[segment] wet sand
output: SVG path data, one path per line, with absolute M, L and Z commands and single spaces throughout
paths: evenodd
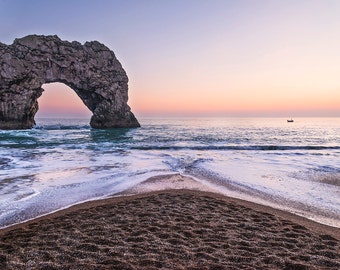
M 236 199 L 230 198 L 214 193 L 192 179 L 177 175 L 152 178 L 136 187 L 129 190 L 117 197 L 80 204 L 31 221 L 0 230 L 0 269 L 184 269 L 340 269 L 340 229 L 322 225 L 280 210 Z

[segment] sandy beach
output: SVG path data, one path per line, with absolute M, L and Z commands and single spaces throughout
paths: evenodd
M 223 196 L 215 193 L 191 179 L 180 175 L 172 175 L 152 178 L 118 196 L 106 199 L 83 203 L 30 221 L 0 230 L 0 269 L 150 269 L 340 269 L 340 229 L 323 225 L 289 213 L 264 206 Z

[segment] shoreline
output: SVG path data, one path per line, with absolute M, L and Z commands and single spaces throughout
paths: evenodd
M 7 232 L 25 227 L 42 221 L 61 217 L 67 214 L 90 208 L 103 206 L 131 200 L 136 200 L 155 195 L 166 193 L 175 195 L 184 193 L 190 193 L 203 196 L 204 195 L 210 196 L 221 200 L 243 206 L 252 210 L 267 213 L 290 221 L 305 227 L 319 234 L 327 234 L 335 238 L 340 241 L 340 228 L 338 228 L 323 224 L 295 214 L 268 206 L 251 202 L 236 198 L 228 197 L 218 193 L 198 190 L 184 189 L 163 189 L 165 190 L 151 191 L 143 193 L 126 195 L 125 192 L 120 193 L 121 195 L 114 196 L 102 199 L 88 201 L 73 205 L 42 216 L 25 221 L 21 223 L 11 225 L 0 229 L 0 237 Z
M 317 232 L 322 233 L 327 233 L 340 240 L 340 228 L 321 223 L 294 213 L 267 205 L 229 196 L 218 192 L 218 190 L 207 186 L 195 180 L 194 178 L 177 173 L 173 174 L 152 176 L 139 184 L 123 191 L 104 198 L 95 199 L 71 205 L 66 207 L 25 221 L 0 228 L 0 236 L 4 232 L 42 220 L 52 217 L 62 216 L 63 215 L 70 212 L 113 203 L 131 199 L 136 199 L 153 194 L 156 194 L 164 192 L 175 193 L 179 191 L 197 192 L 197 194 L 209 194 L 217 198 L 239 204 L 251 209 L 268 213 L 290 220 Z
M 266 269 L 335 269 L 340 267 L 340 229 L 329 227 L 283 211 L 207 191 L 179 188 L 129 194 L 79 204 L 60 211 L 0 230 L 0 269 L 128 269 Z
M 167 175 L 154 177 L 114 197 L 86 202 L 28 221 L 5 228 L 0 230 L 0 269 L 7 269 L 161 269 L 233 269 L 237 268 L 256 269 L 339 269 L 340 229 L 321 224 L 285 211 L 203 190 L 204 186 L 198 183 L 191 191 L 186 186 L 195 180 L 179 175 Z M 151 190 L 154 184 L 159 185 L 163 182 L 171 183 L 162 190 Z

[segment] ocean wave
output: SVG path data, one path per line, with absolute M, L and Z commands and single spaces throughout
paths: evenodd
M 280 151 L 303 150 L 340 150 L 340 146 L 320 146 L 304 145 L 300 146 L 268 145 L 253 145 L 245 146 L 231 145 L 227 145 L 195 146 L 168 146 L 170 145 L 162 146 L 157 146 L 154 145 L 150 146 L 131 146 L 130 149 L 137 150 L 196 150 L 200 151 L 209 150 L 225 150 L 250 151 L 254 150 L 255 151 Z
M 41 130 L 78 130 L 85 129 L 89 130 L 90 128 L 91 127 L 87 124 L 81 125 L 72 125 L 56 124 L 54 125 L 47 125 L 35 126 L 34 129 Z

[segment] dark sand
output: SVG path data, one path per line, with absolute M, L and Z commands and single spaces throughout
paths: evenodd
M 209 192 L 182 190 L 165 190 L 135 195 L 119 197 L 85 203 L 21 224 L 0 230 L 0 269 L 164 269 L 340 269 L 340 229 L 322 225 L 294 215 L 267 207 L 235 199 L 229 198 Z

